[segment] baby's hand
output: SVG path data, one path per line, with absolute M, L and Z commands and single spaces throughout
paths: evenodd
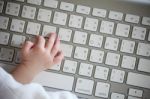
M 63 58 L 63 54 L 60 50 L 60 42 L 59 37 L 57 37 L 55 33 L 51 33 L 48 40 L 47 41 L 41 36 L 37 36 L 35 43 L 28 41 L 24 44 L 21 52 L 22 54 L 22 59 L 21 63 L 12 73 L 15 79 L 22 83 L 27 83 L 31 81 L 38 73 L 44 70 L 51 68 L 52 65 L 60 63 Z

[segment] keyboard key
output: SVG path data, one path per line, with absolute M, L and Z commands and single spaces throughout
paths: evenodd
M 82 44 L 86 44 L 87 37 L 87 33 L 79 31 L 75 31 L 74 37 L 73 40 L 74 43 Z
M 61 43 L 61 47 L 60 47 L 64 54 L 64 56 L 69 57 L 71 57 L 73 48 L 73 46 L 68 44 Z
M 19 47 L 20 48 L 23 44 L 25 41 L 26 37 L 21 35 L 15 35 L 15 33 L 12 37 L 11 46 L 15 47 Z
M 109 53 L 108 51 L 106 58 L 105 64 L 114 66 L 118 66 L 120 57 L 120 55 L 115 53 Z
M 20 5 L 20 4 L 8 2 L 6 8 L 6 12 L 5 13 L 9 15 L 18 16 L 19 15 Z
M 15 1 L 23 2 L 26 0 L 17 0 Z
M 128 96 L 128 99 L 142 99 L 140 98 L 135 97 L 131 96 Z
M 113 50 L 117 50 L 118 49 L 119 39 L 110 37 L 106 37 L 105 45 L 105 49 Z
M 14 53 L 14 50 L 13 49 L 5 48 L 0 48 L 0 60 L 5 61 L 12 61 Z
M 143 17 L 142 22 L 143 25 L 146 25 L 150 26 L 150 17 Z
M 109 68 L 98 66 L 96 66 L 95 73 L 94 77 L 100 79 L 107 80 L 109 71 Z
M 142 71 L 150 73 L 150 68 L 149 63 L 150 65 L 150 60 L 148 59 L 141 58 L 139 59 L 138 70 L 141 71 Z
M 114 91 L 111 95 L 111 99 L 125 99 L 125 95 L 118 93 L 114 93 Z
M 149 32 L 148 41 L 150 41 L 150 30 Z
M 16 52 L 15 63 L 21 63 L 21 52 L 19 51 Z
M 114 22 L 104 21 L 101 22 L 100 32 L 103 33 L 109 34 L 113 34 Z
M 100 17 L 104 17 L 102 18 L 106 17 L 107 11 L 104 9 L 93 8 L 93 10 L 92 15 L 95 16 Z
M 41 5 L 42 0 L 27 0 L 27 3 L 38 5 Z
M 143 43 L 139 43 L 138 46 L 137 51 L 137 55 L 148 56 L 150 56 L 150 44 Z
M 0 13 L 2 13 L 4 4 L 4 1 L 0 1 Z
M 0 16 L 0 29 L 7 29 L 8 23 L 9 22 L 9 18 L 7 17 Z
M 61 40 L 66 41 L 70 41 L 71 40 L 72 30 L 71 29 L 59 28 L 59 32 L 58 32 L 60 39 Z
M 88 48 L 80 47 L 76 47 L 74 55 L 74 58 L 82 60 L 86 60 L 87 58 L 88 52 Z
M 125 74 L 125 72 L 121 70 L 113 69 L 112 70 L 110 80 L 114 82 L 123 83 Z
M 133 29 L 132 34 L 132 38 L 141 40 L 145 40 L 146 32 L 146 28 L 134 26 Z
M 135 42 L 133 41 L 126 40 L 122 40 L 121 49 L 120 50 L 121 52 L 132 53 L 134 52 Z
M 124 54 L 122 61 L 121 67 L 128 69 L 134 69 L 135 68 L 136 58 L 137 57 L 125 56 Z
M 85 63 L 81 63 L 80 66 L 79 71 L 79 75 L 81 75 L 91 77 L 93 69 L 93 65 Z
M 29 34 L 35 35 L 39 35 L 41 24 L 32 22 L 28 22 L 26 33 Z
M 132 96 L 138 97 L 142 97 L 143 93 L 143 90 L 136 89 L 130 88 L 129 89 L 129 93 L 128 94 Z
M 67 20 L 67 14 L 65 13 L 59 12 L 55 12 L 54 15 L 53 22 L 54 24 L 65 25 Z
M 123 13 L 114 11 L 110 11 L 109 14 L 108 18 L 109 17 L 111 19 L 117 20 L 121 21 L 123 18 Z
M 10 35 L 9 33 L 3 32 L 0 31 L 0 44 L 4 45 L 8 45 L 8 43 Z
M 36 8 L 35 7 L 27 6 L 23 6 L 22 15 L 21 15 L 23 18 L 34 19 L 36 11 Z
M 117 36 L 128 37 L 129 36 L 130 26 L 131 25 L 129 25 L 118 23 L 117 26 L 116 30 L 116 34 Z
M 74 15 L 70 15 L 69 26 L 69 27 L 80 28 L 81 28 L 82 24 L 83 17 L 81 16 Z
M 23 32 L 25 24 L 25 21 L 16 19 L 12 19 L 11 25 L 10 28 L 11 31 L 19 32 Z
M 126 22 L 135 23 L 139 23 L 140 17 L 136 15 L 130 14 L 126 14 L 125 20 Z
M 81 5 L 77 5 L 76 12 L 79 13 L 84 14 L 88 14 L 86 15 L 90 14 L 90 7 L 85 6 Z
M 47 87 L 50 87 L 60 89 L 71 91 L 72 89 L 73 84 L 74 80 L 75 79 L 71 76 L 64 75 L 50 72 L 42 71 L 44 72 L 42 72 L 34 78 L 33 82 L 35 82 Z M 66 85 L 67 83 L 67 87 Z
M 66 72 L 75 74 L 76 72 L 77 66 L 77 62 L 75 61 L 69 60 L 65 60 L 63 68 L 63 72 Z
M 84 28 L 85 30 L 96 31 L 97 29 L 98 23 L 98 19 L 88 18 L 86 18 Z
M 57 8 L 58 2 L 59 1 L 53 0 L 44 0 L 44 6 L 52 8 Z
M 61 2 L 60 7 L 61 10 L 72 11 L 74 10 L 74 4 L 65 2 Z
M 61 67 L 61 63 L 59 63 L 55 65 L 50 68 L 52 70 L 54 70 L 59 71 Z
M 81 78 L 78 78 L 76 84 L 75 92 L 81 93 L 85 94 L 92 95 L 93 85 L 94 87 L 94 81 L 92 80 L 85 79 Z
M 141 87 L 150 89 L 150 76 L 136 73 L 129 72 L 128 74 L 127 81 L 126 83 L 130 85 Z
M 110 84 L 101 82 L 97 82 L 95 94 L 95 96 L 106 98 L 108 98 L 110 88 Z
M 54 26 L 45 25 L 44 24 L 43 29 L 42 35 L 44 36 L 48 36 L 49 33 L 56 33 L 56 27 Z
M 89 45 L 95 47 L 99 47 L 99 49 L 102 45 L 103 41 L 103 36 L 94 34 L 91 34 L 90 36 Z
M 43 9 L 39 9 L 38 16 L 37 15 L 37 20 L 45 22 L 50 22 L 51 16 L 52 11 L 50 10 Z
M 92 49 L 91 52 L 90 56 L 90 60 L 91 62 L 102 63 L 103 62 L 104 52 L 105 51 L 96 50 Z

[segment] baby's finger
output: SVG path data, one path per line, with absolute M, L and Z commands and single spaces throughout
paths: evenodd
M 58 52 L 56 56 L 55 55 L 53 62 L 55 63 L 53 64 L 57 64 L 61 62 L 64 57 L 63 52 L 61 51 L 59 52 Z
M 30 41 L 26 41 L 23 46 L 22 51 L 26 53 L 27 52 L 33 47 L 34 43 Z
M 45 39 L 41 36 L 37 36 L 36 41 L 36 45 L 34 46 L 41 47 L 45 47 Z
M 58 53 L 60 45 L 60 41 L 58 36 L 55 42 L 51 51 L 51 55 L 54 56 Z
M 56 37 L 56 33 L 51 33 L 48 40 L 47 41 L 45 45 L 45 47 L 51 51 L 52 48 L 55 42 Z

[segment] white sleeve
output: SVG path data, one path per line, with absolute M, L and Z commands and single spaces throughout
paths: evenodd
M 46 92 L 42 86 L 38 84 L 34 83 L 32 83 L 24 85 L 18 82 L 9 74 L 0 67 L 0 95 L 1 99 L 77 99 L 77 97 L 73 94 L 69 92 L 64 91 L 56 92 Z

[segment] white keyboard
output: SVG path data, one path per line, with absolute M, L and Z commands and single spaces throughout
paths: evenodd
M 51 32 L 57 32 L 61 39 L 61 48 L 65 56 L 65 60 L 60 64 L 58 64 L 51 68 L 50 70 L 44 71 L 35 78 L 33 82 L 37 82 L 50 89 L 59 89 L 71 91 L 75 93 L 80 97 L 87 99 L 100 99 L 104 98 L 111 99 L 149 99 L 150 95 L 150 50 L 150 30 L 146 27 L 150 27 L 150 17 L 143 16 L 143 17 L 137 15 L 131 14 L 127 14 L 120 12 L 97 8 L 92 8 L 88 6 L 82 5 L 76 5 L 72 3 L 66 2 L 62 2 L 54 0 L 17 0 L 13 2 L 7 2 L 5 1 L 0 1 L 0 66 L 9 63 L 18 64 L 20 61 L 20 53 L 19 48 L 27 38 L 37 35 L 41 35 L 45 36 Z

